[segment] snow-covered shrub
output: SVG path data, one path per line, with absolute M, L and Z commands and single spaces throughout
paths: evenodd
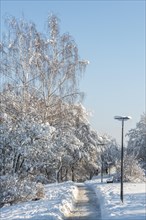
M 141 117 L 138 123 L 137 123 L 135 128 L 130 130 L 127 134 L 127 135 L 129 138 L 127 150 L 129 154 L 134 154 L 137 159 L 142 161 L 141 162 L 141 163 L 145 163 L 146 161 L 146 114 L 144 113 Z M 145 170 L 146 170 L 146 165 L 145 168 L 144 166 Z
M 141 167 L 139 161 L 136 159 L 135 158 L 133 155 L 127 155 L 127 158 L 125 158 L 124 169 L 125 174 L 124 177 L 125 175 L 125 180 L 128 181 L 133 182 L 137 182 L 144 181 L 145 180 L 144 175 L 145 177 L 144 171 Z
M 39 199 L 43 197 L 44 197 L 44 189 L 42 184 L 40 183 L 32 182 L 30 178 L 22 178 L 24 179 L 18 178 L 17 174 L 13 176 L 9 175 L 5 175 L 7 176 L 1 176 L 0 179 L 0 186 L 1 184 L 0 193 L 0 206 L 4 206 L 3 205 L 8 203 L 12 204 L 24 201 Z
M 123 178 L 125 182 L 139 182 L 146 181 L 145 176 L 144 170 L 141 167 L 139 162 L 135 157 L 134 155 L 130 155 L 128 154 L 124 156 L 123 173 Z M 120 181 L 121 164 L 120 162 L 121 161 L 117 162 L 116 167 L 116 173 L 114 177 L 115 180 Z

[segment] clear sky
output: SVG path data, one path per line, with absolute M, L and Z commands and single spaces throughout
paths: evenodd
M 28 21 L 32 21 L 37 24 L 38 29 L 43 32 L 48 13 L 51 12 L 57 14 L 61 21 L 60 25 L 61 29 L 61 33 L 68 32 L 73 36 L 78 46 L 80 57 L 91 61 L 80 84 L 81 90 L 85 92 L 86 95 L 83 103 L 86 108 L 94 113 L 90 120 L 92 127 L 100 133 L 106 133 L 117 139 L 120 144 L 121 130 L 121 126 L 120 122 L 114 120 L 114 115 L 129 115 L 133 118 L 125 123 L 125 133 L 130 129 L 135 127 L 137 122 L 140 120 L 140 116 L 145 110 L 145 25 L 145 0 L 121 0 L 82 1 L 61 1 L 46 1 L 31 1 L 27 0 L 25 1 L 1 0 L 1 30 L 4 31 L 3 20 L 6 14 L 13 15 L 19 18 L 23 15 Z

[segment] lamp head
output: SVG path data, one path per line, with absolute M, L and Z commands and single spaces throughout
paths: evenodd
M 124 121 L 127 120 L 132 119 L 131 116 L 115 116 L 114 119 L 122 121 L 123 119 Z

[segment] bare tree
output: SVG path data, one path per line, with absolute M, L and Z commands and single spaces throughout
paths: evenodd
M 30 111 L 30 105 L 36 107 L 39 112 L 41 108 L 42 117 L 44 121 L 51 120 L 49 121 L 55 120 L 54 118 L 58 117 L 64 110 L 62 103 L 73 103 L 83 96 L 79 91 L 78 84 L 83 71 L 88 63 L 88 61 L 79 59 L 78 48 L 72 37 L 67 33 L 61 35 L 59 28 L 59 20 L 54 14 L 48 17 L 47 33 L 44 35 L 38 31 L 33 23 L 28 23 L 23 20 L 18 20 L 14 18 L 7 19 L 8 29 L 8 33 L 4 35 L 0 45 L 1 56 L 0 60 L 2 65 L 1 64 L 0 72 L 2 80 L 2 87 L 10 91 L 10 89 L 14 88 L 17 95 L 21 95 L 23 107 L 22 109 L 24 113 L 28 114 Z

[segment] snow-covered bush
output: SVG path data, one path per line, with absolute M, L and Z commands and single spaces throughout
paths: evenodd
M 32 181 L 31 177 L 19 178 L 17 175 L 13 176 L 8 175 L 6 176 L 1 176 L 0 179 L 1 188 L 0 191 L 0 206 L 2 206 L 7 203 L 12 204 L 20 202 L 22 202 L 30 200 L 37 200 L 43 198 L 45 194 L 44 192 L 44 188 L 43 184 Z
M 0 186 L 1 184 L 0 193 L 0 206 L 2 206 L 7 203 L 12 204 L 24 201 L 39 199 L 43 197 L 44 197 L 44 188 L 42 184 L 31 181 L 31 178 L 27 177 L 20 179 L 17 175 L 11 176 L 13 175 L 7 175 L 5 176 L 1 176 L 0 179 Z
M 141 115 L 139 122 L 137 123 L 135 128 L 130 130 L 127 134 L 127 135 L 129 138 L 127 150 L 129 154 L 134 154 L 137 159 L 141 161 L 141 163 L 145 164 L 146 160 L 146 114 L 142 114 L 144 115 Z M 145 168 L 146 170 L 146 165 Z
M 127 154 L 124 156 L 123 173 L 123 178 L 125 182 L 141 182 L 146 181 L 145 177 L 145 173 L 143 169 L 141 167 L 139 162 L 135 157 L 135 156 L 131 154 Z M 116 173 L 114 177 L 114 179 L 120 181 L 121 164 L 120 161 L 116 163 Z

